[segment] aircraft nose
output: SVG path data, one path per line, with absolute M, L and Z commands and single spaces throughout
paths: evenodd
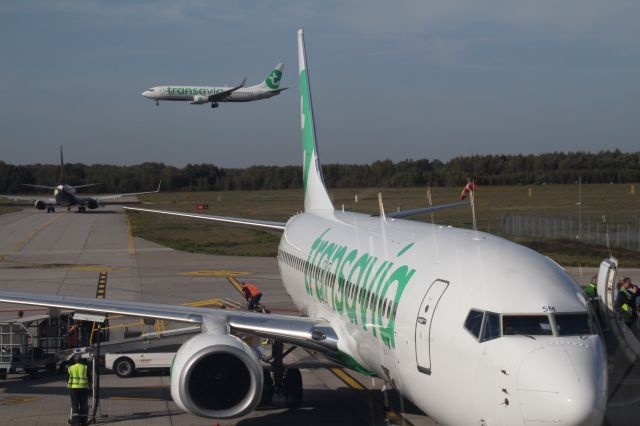
M 547 425 L 551 422 L 566 425 L 601 425 L 604 416 L 606 405 L 607 381 L 606 359 L 599 336 L 592 336 L 579 342 L 568 341 L 542 346 L 527 355 L 521 364 L 518 375 L 518 392 L 522 416 L 527 425 Z
M 142 96 L 147 97 L 148 99 L 149 95 L 149 91 L 148 90 L 143 92 L 142 91 Z

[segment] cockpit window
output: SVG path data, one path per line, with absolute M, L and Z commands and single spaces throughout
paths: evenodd
M 547 315 L 503 315 L 503 335 L 515 335 L 519 334 L 526 335 L 553 335 L 553 330 Z
M 559 336 L 573 336 L 588 335 L 595 334 L 591 327 L 589 317 L 587 313 L 576 313 L 574 314 L 555 314 L 554 317 L 557 327 Z
M 467 318 L 465 322 L 465 328 L 473 335 L 477 338 L 479 338 L 482 326 L 484 312 L 476 310 L 471 310 L 469 313 Z
M 481 341 L 485 341 L 493 339 L 500 337 L 500 315 L 495 313 L 490 312 L 486 312 L 484 318 L 484 324 L 482 332 L 482 336 Z

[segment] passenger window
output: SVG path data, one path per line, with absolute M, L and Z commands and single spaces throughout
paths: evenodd
M 476 310 L 471 310 L 469 313 L 464 325 L 467 330 L 473 335 L 477 338 L 479 338 L 482 325 L 482 323 L 484 312 Z
M 500 337 L 500 317 L 498 314 L 490 312 L 486 312 L 484 316 L 484 325 L 482 331 L 482 336 L 481 341 L 485 341 L 494 339 Z

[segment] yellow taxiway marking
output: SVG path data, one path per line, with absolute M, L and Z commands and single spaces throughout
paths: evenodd
M 177 273 L 180 275 L 189 276 L 203 276 L 220 277 L 224 277 L 241 276 L 250 275 L 250 272 L 231 271 L 223 270 L 202 270 L 198 271 L 194 271 Z
M 76 271 L 80 271 L 105 272 L 119 270 L 126 270 L 129 268 L 121 267 L 115 267 L 95 266 L 72 266 L 69 270 Z
M 129 215 L 126 215 L 127 219 L 128 239 L 128 247 L 129 255 L 135 255 L 136 253 L 135 247 L 132 234 L 131 224 L 129 219 Z
M 225 304 L 223 300 L 221 299 L 208 299 L 210 300 L 205 300 L 189 302 L 180 305 L 194 307 L 198 307 L 210 305 L 215 305 L 224 306 Z
M 41 231 L 56 221 L 61 219 L 65 215 L 59 214 L 53 218 L 49 221 L 35 229 L 28 235 L 14 246 L 12 250 L 14 253 L 20 251 L 27 244 Z
M 2 406 L 15 405 L 34 401 L 38 399 L 39 398 L 33 397 L 25 397 L 13 396 L 9 396 L 0 399 L 0 406 Z
M 363 390 L 366 388 L 354 378 L 350 375 L 340 368 L 330 368 L 330 371 L 335 375 L 341 380 L 353 389 L 359 390 Z

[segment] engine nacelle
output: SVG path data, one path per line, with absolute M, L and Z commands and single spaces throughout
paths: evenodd
M 263 383 L 263 373 L 262 366 L 256 355 L 248 345 L 236 337 L 229 335 L 221 335 L 204 333 L 189 339 L 178 351 L 174 359 L 171 371 L 171 390 L 172 398 L 179 407 L 193 414 L 203 417 L 221 419 L 241 416 L 253 410 L 261 399 Z
M 39 210 L 43 210 L 47 207 L 45 202 L 41 200 L 39 200 L 35 202 L 35 208 Z
M 93 199 L 89 199 L 86 205 L 90 209 L 97 209 L 99 206 L 99 204 L 97 200 Z
M 208 100 L 209 99 L 205 96 L 199 95 L 195 95 L 192 101 L 189 102 L 192 104 L 198 104 L 198 105 L 206 103 Z

